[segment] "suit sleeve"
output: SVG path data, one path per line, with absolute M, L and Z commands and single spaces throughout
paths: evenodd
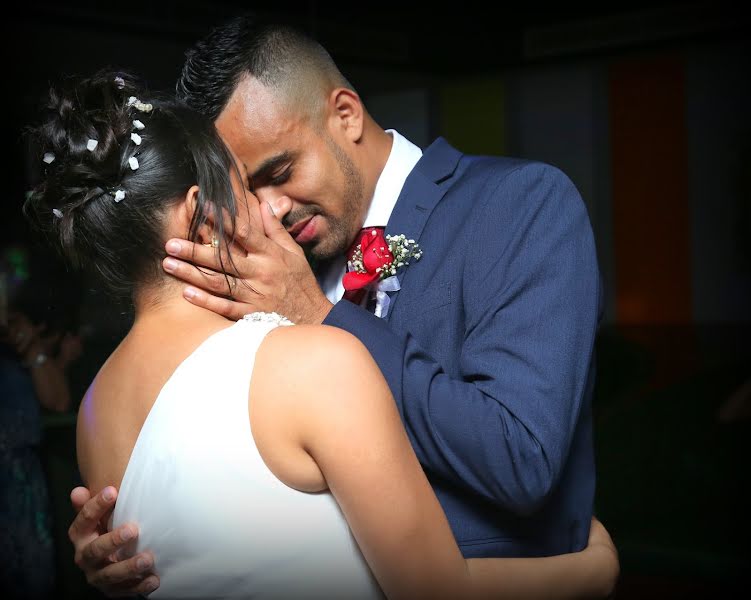
M 561 475 L 583 404 L 599 313 L 600 284 L 594 242 L 586 210 L 576 189 L 565 175 L 553 167 L 536 163 L 519 168 L 504 177 L 473 213 L 472 238 L 477 244 L 466 254 L 462 289 L 466 328 L 460 354 L 461 378 L 451 378 L 411 334 L 392 330 L 388 323 L 345 301 L 335 305 L 325 322 L 353 333 L 368 347 L 389 383 L 416 453 L 425 469 L 519 514 L 531 514 L 547 499 Z

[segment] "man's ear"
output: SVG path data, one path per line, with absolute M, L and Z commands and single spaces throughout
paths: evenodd
M 183 238 L 187 239 L 190 230 L 190 226 L 195 213 L 198 208 L 198 193 L 199 189 L 197 185 L 193 185 L 187 191 L 183 200 L 177 207 L 177 220 Z M 213 223 L 211 219 L 211 215 L 206 215 L 205 222 L 198 228 L 196 243 L 211 244 L 213 235 Z
M 347 88 L 336 88 L 329 93 L 328 102 L 328 111 L 330 124 L 334 131 L 345 137 L 350 141 L 355 143 L 359 142 L 362 136 L 364 123 L 364 110 L 362 102 L 357 93 Z

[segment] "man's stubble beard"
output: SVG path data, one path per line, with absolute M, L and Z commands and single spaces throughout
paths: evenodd
M 302 246 L 307 256 L 318 262 L 324 262 L 346 253 L 363 223 L 353 223 L 353 219 L 360 219 L 363 206 L 364 191 L 363 176 L 351 159 L 329 135 L 324 132 L 323 137 L 335 159 L 345 184 L 342 200 L 343 217 L 324 216 L 329 227 L 325 237 L 311 246 Z M 304 210 L 293 212 L 286 216 L 283 222 L 295 223 L 312 214 L 321 214 L 315 209 L 309 212 Z

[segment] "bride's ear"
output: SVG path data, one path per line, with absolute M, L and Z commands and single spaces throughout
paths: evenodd
M 199 189 L 197 185 L 192 185 L 187 192 L 183 200 L 178 207 L 178 217 L 181 229 L 184 233 L 184 238 L 188 239 L 191 224 L 195 213 L 198 208 L 198 193 Z M 204 222 L 198 227 L 197 236 L 194 242 L 204 244 L 212 244 L 213 230 L 212 224 L 207 214 L 207 218 L 200 219 Z

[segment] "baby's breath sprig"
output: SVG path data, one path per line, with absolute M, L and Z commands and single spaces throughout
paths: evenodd
M 389 249 L 394 258 L 392 262 L 376 270 L 379 273 L 381 280 L 396 275 L 397 269 L 410 264 L 410 259 L 418 260 L 422 257 L 422 252 L 419 246 L 414 239 L 409 239 L 403 234 L 397 235 L 386 235 L 386 239 L 388 243 Z
M 410 260 L 419 260 L 422 255 L 422 251 L 414 239 L 409 239 L 403 234 L 397 235 L 386 235 L 385 239 L 387 243 L 389 252 L 393 256 L 393 260 L 387 262 L 381 266 L 375 269 L 379 280 L 383 280 L 389 277 L 396 275 L 398 269 L 410 264 Z M 368 273 L 363 261 L 362 246 L 358 244 L 348 262 L 351 271 L 359 273 Z
M 355 249 L 348 263 L 350 270 L 360 273 L 365 273 L 366 271 L 363 261 L 362 247 L 359 243 Z

